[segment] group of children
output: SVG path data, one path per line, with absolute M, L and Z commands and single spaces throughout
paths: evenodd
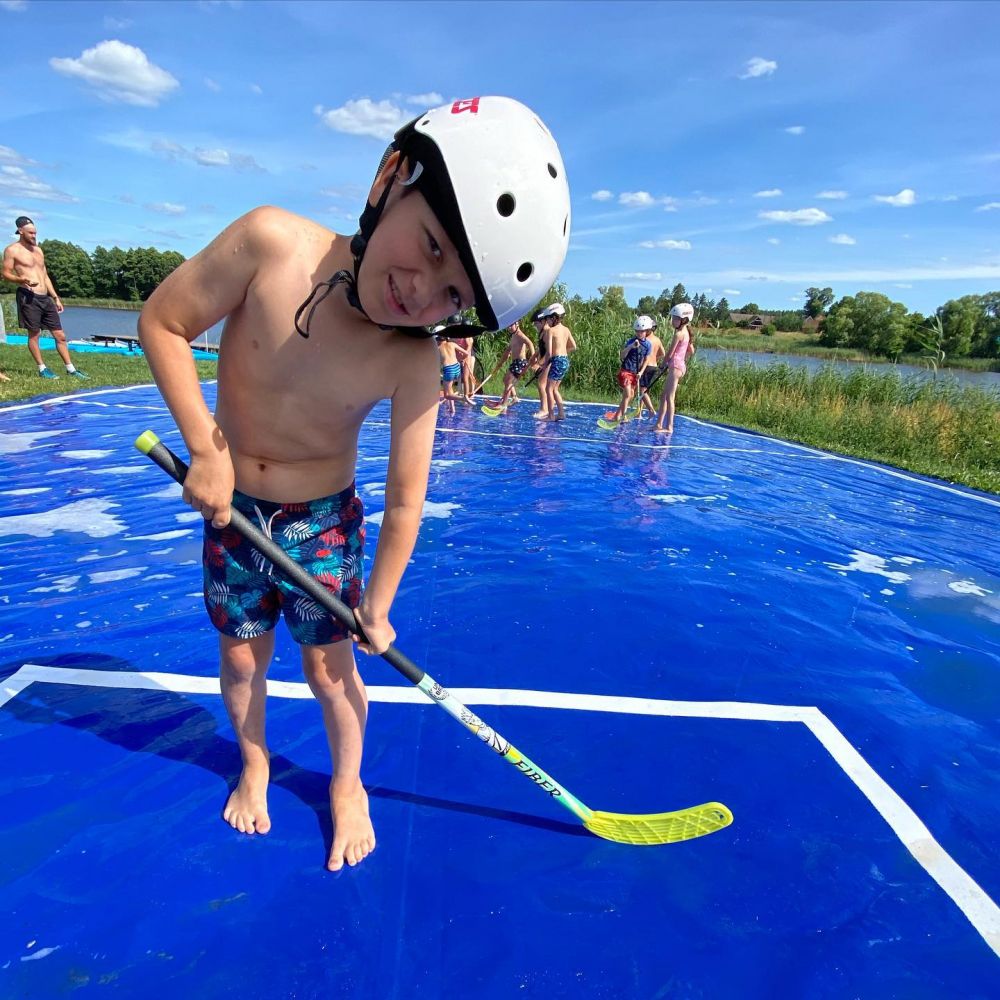
M 679 303 L 673 307 L 670 314 L 673 336 L 667 348 L 656 334 L 657 324 L 649 315 L 638 315 L 633 325 L 634 336 L 622 347 L 617 381 L 622 393 L 618 409 L 604 422 L 613 426 L 622 423 L 634 415 L 642 419 L 647 411 L 658 418 L 654 430 L 672 434 L 677 386 L 686 371 L 687 360 L 696 352 L 689 327 L 695 313 L 690 303 Z M 502 394 L 496 402 L 481 407 L 486 415 L 497 416 L 518 400 L 517 384 L 527 372 L 533 373 L 528 384 L 537 379 L 540 403 L 535 419 L 563 420 L 567 414 L 560 388 L 570 366 L 570 354 L 578 348 L 573 334 L 564 323 L 565 307 L 557 302 L 534 313 L 531 320 L 538 337 L 538 348 L 516 321 L 508 327 L 509 340 L 495 367 L 483 384 L 507 362 Z M 448 338 L 445 325 L 435 328 L 441 365 L 442 400 L 454 414 L 457 400 L 473 405 L 473 396 L 482 387 L 475 382 L 472 338 Z M 653 402 L 649 391 L 661 376 L 665 376 L 664 390 L 658 409 Z M 629 413 L 633 399 L 637 399 L 635 414 Z M 461 380 L 462 394 L 458 394 L 455 387 Z
M 678 384 L 686 372 L 687 360 L 696 352 L 689 327 L 695 313 L 690 303 L 679 303 L 671 309 L 670 318 L 674 334 L 666 349 L 656 333 L 656 322 L 647 315 L 639 315 L 633 324 L 634 336 L 621 349 L 621 364 L 617 379 L 622 395 L 618 409 L 607 421 L 612 424 L 622 423 L 629 418 L 629 408 L 633 398 L 638 398 L 635 415 L 642 420 L 646 409 L 658 419 L 654 430 L 672 434 L 675 409 L 675 397 Z M 658 410 L 653 404 L 649 391 L 653 385 L 661 376 L 665 376 L 665 385 Z
M 504 390 L 498 402 L 482 407 L 490 415 L 497 415 L 518 400 L 516 385 L 526 372 L 533 372 L 529 382 L 537 380 L 541 406 L 534 418 L 558 421 L 566 418 L 566 410 L 560 387 L 570 367 L 569 355 L 578 348 L 571 331 L 564 325 L 565 307 L 557 302 L 535 312 L 531 320 L 538 336 L 538 348 L 516 321 L 507 328 L 510 339 L 495 368 L 486 381 L 508 360 L 509 364 L 504 377 Z M 460 377 L 466 379 L 473 369 L 472 338 L 461 339 L 445 336 L 446 327 L 435 327 L 441 364 L 442 400 L 453 414 L 455 401 L 462 400 L 472 406 L 472 396 L 482 386 L 475 386 L 474 374 L 470 381 L 463 381 L 463 394 L 459 395 L 454 388 Z

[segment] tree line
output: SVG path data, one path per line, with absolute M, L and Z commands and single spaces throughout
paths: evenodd
M 559 299 L 580 316 L 626 317 L 637 312 L 665 319 L 674 305 L 689 301 L 694 307 L 698 326 L 733 327 L 732 313 L 757 314 L 765 312 L 771 317 L 768 332 L 801 330 L 806 318 L 820 319 L 819 341 L 823 346 L 856 348 L 894 360 L 903 354 L 921 353 L 940 362 L 947 357 L 1000 358 L 1000 291 L 951 299 L 927 317 L 880 293 L 862 291 L 834 302 L 832 288 L 807 287 L 801 310 L 763 310 L 752 300 L 734 310 L 725 297 L 715 300 L 700 292 L 691 296 L 680 281 L 657 296 L 643 295 L 633 310 L 626 302 L 622 285 L 599 287 L 600 298 L 583 299 L 580 295 L 569 296 L 565 284 L 556 284 L 545 301 Z M 41 241 L 50 278 L 64 298 L 102 298 L 136 302 L 146 301 L 160 282 L 186 259 L 178 252 L 144 248 L 97 247 L 91 254 L 74 244 L 57 240 Z M 0 279 L 0 293 L 13 293 L 15 286 Z
M 99 245 L 91 255 L 81 247 L 71 243 L 49 239 L 40 242 L 49 275 L 55 288 L 63 298 L 104 298 L 135 302 L 145 301 L 161 281 L 186 259 L 177 251 L 160 251 L 152 247 L 123 249 L 116 246 L 109 249 Z M 12 293 L 16 286 L 11 283 L 0 280 L 0 293 Z

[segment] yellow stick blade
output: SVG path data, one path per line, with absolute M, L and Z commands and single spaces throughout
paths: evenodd
M 720 803 L 713 802 L 677 811 L 654 814 L 623 814 L 595 811 L 584 822 L 585 827 L 598 836 L 608 840 L 635 845 L 655 845 L 685 841 L 721 830 L 733 822 L 733 816 L 729 809 Z

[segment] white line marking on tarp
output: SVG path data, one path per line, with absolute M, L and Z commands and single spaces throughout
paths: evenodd
M 905 801 L 882 779 L 818 707 L 736 702 L 701 702 L 513 689 L 453 688 L 450 692 L 464 704 L 558 709 L 657 716 L 803 723 L 893 830 L 908 851 L 958 907 L 994 953 L 1000 956 L 1000 907 L 941 846 Z M 178 693 L 220 695 L 219 678 L 160 672 L 119 672 L 25 664 L 0 685 L 0 707 L 34 682 L 125 689 L 163 690 Z M 431 705 L 430 701 L 414 686 L 368 686 L 369 702 Z M 268 695 L 311 701 L 313 697 L 307 683 L 267 680 Z

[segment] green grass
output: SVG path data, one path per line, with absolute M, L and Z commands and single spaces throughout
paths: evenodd
M 64 297 L 62 301 L 65 306 L 102 308 L 129 311 L 140 311 L 145 303 L 139 301 L 127 301 L 115 299 L 87 298 L 78 298 Z
M 0 404 L 45 395 L 60 395 L 107 386 L 121 386 L 152 383 L 152 377 L 144 356 L 91 352 L 71 352 L 73 363 L 91 377 L 86 381 L 66 376 L 62 361 L 55 350 L 43 351 L 43 358 L 50 369 L 60 377 L 56 382 L 41 379 L 25 345 L 0 344 L 0 370 L 9 376 L 10 381 L 0 382 Z M 201 379 L 214 379 L 216 374 L 216 363 L 212 361 L 197 361 L 196 365 Z

